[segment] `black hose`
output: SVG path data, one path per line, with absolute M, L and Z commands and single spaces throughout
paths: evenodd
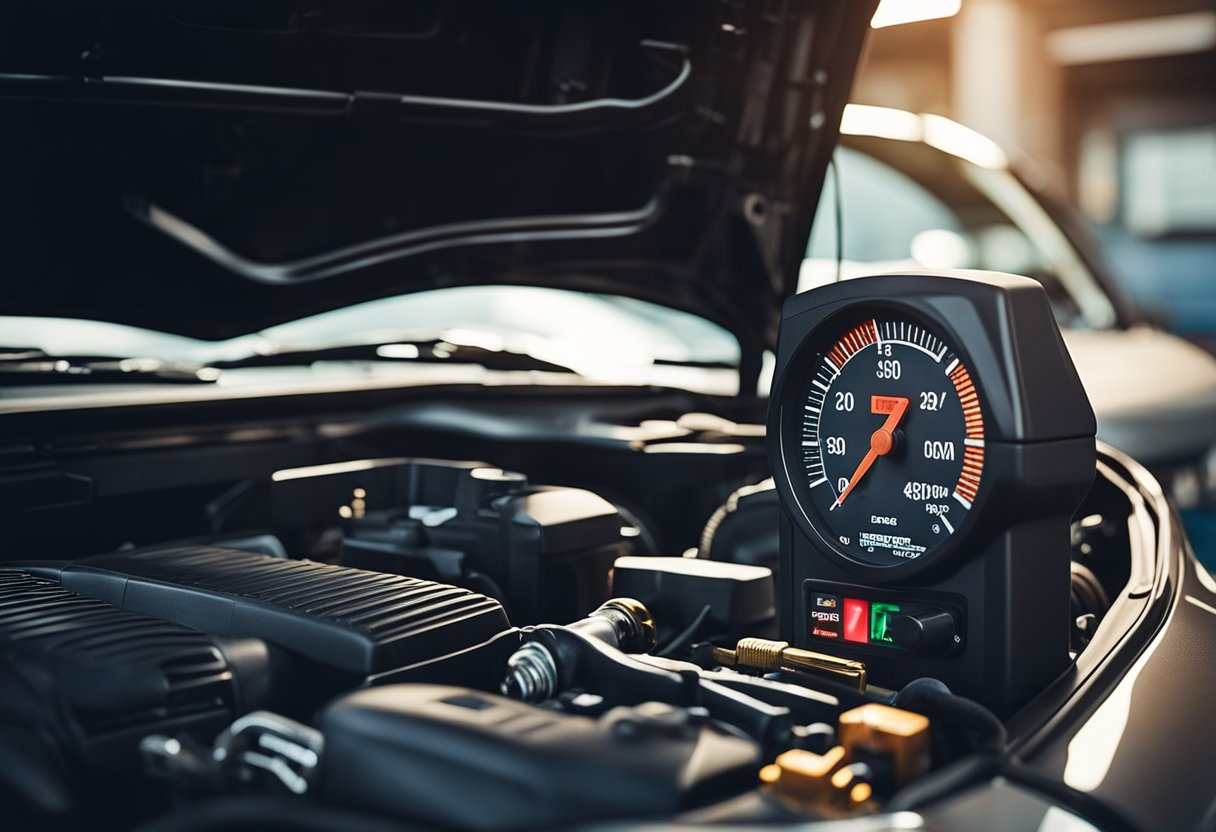
M 958 745 L 954 740 L 960 735 L 971 751 L 1002 753 L 1007 745 L 1007 733 L 1001 720 L 990 711 L 972 700 L 953 694 L 945 684 L 934 678 L 920 678 L 908 683 L 894 696 L 893 705 L 928 716 L 935 728 L 942 728 L 950 745 Z M 959 749 L 951 747 L 950 751 L 957 753 Z

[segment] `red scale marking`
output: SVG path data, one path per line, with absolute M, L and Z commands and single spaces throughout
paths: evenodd
M 856 326 L 844 335 L 828 352 L 828 357 L 838 368 L 842 368 L 856 353 L 878 340 L 877 327 L 875 321 L 871 319 Z
M 964 415 L 967 438 L 983 440 L 984 436 L 983 419 L 976 390 L 968 372 L 961 363 L 950 375 L 961 403 Z M 955 490 L 961 496 L 970 502 L 975 502 L 983 470 L 984 458 L 984 448 L 966 445 L 964 449 L 963 466 Z

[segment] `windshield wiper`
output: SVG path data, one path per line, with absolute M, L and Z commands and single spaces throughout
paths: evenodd
M 282 345 L 275 349 L 234 359 L 210 361 L 204 363 L 176 363 L 153 358 L 51 354 L 39 349 L 0 346 L 0 386 L 97 383 L 139 383 L 208 384 L 216 382 L 224 370 L 260 367 L 298 367 L 320 362 L 396 362 L 477 365 L 494 371 L 535 371 L 577 374 L 574 369 L 518 351 L 453 342 L 440 338 L 422 340 L 394 340 L 376 343 L 314 347 L 294 347 Z
M 511 371 L 532 371 L 576 373 L 572 368 L 536 357 L 526 353 L 506 349 L 454 343 L 441 339 L 423 340 L 395 340 L 377 343 L 301 348 L 283 348 L 270 352 L 255 354 L 236 359 L 209 362 L 208 366 L 218 370 L 255 367 L 298 366 L 325 361 L 438 363 L 476 364 L 490 370 Z
M 212 384 L 220 377 L 217 370 L 199 365 L 177 364 L 152 358 L 68 355 L 53 355 L 37 349 L 0 347 L 0 386 L 97 383 L 102 384 L 126 383 L 147 384 Z

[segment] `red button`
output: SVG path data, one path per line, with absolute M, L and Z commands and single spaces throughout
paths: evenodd
M 869 601 L 849 598 L 843 599 L 844 639 L 851 642 L 868 643 L 869 637 Z

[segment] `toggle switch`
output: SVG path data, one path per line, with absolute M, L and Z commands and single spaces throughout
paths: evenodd
M 899 613 L 892 615 L 887 623 L 887 631 L 893 643 L 910 651 L 918 653 L 941 653 L 956 644 L 956 626 L 952 614 L 942 610 L 920 612 L 915 614 Z

